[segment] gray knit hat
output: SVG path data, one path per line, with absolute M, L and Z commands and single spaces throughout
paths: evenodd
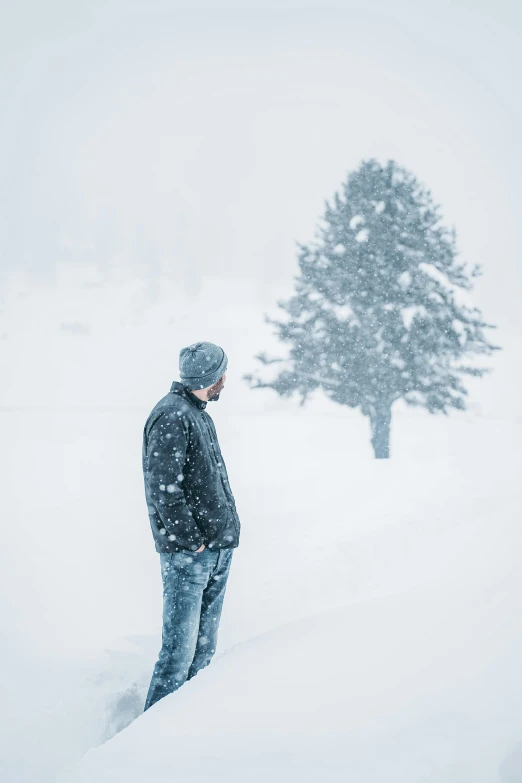
M 227 356 L 222 348 L 210 342 L 198 342 L 181 349 L 179 359 L 180 381 L 190 389 L 202 389 L 211 386 L 217 382 L 225 372 L 228 362 Z

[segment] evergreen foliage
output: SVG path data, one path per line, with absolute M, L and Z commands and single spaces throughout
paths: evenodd
M 301 395 L 301 405 L 315 388 L 322 388 L 331 401 L 356 408 L 370 418 L 375 456 L 388 458 L 391 409 L 394 402 L 402 398 L 408 405 L 424 407 L 431 413 L 465 410 L 467 391 L 462 381 L 465 375 L 481 376 L 490 370 L 470 364 L 470 357 L 500 349 L 488 342 L 483 331 L 494 326 L 485 322 L 479 310 L 466 301 L 466 295 L 481 270 L 477 265 L 469 269 L 458 259 L 455 230 L 446 228 L 431 195 L 411 173 L 391 160 L 384 165 L 371 158 L 350 174 L 341 190 L 326 207 L 324 217 L 312 243 L 298 246 L 299 273 L 295 278 L 295 293 L 289 300 L 276 303 L 285 312 L 281 320 L 265 317 L 266 322 L 273 324 L 280 340 L 289 346 L 288 358 L 268 358 L 264 352 L 255 357 L 264 365 L 278 364 L 279 373 L 269 381 L 251 374 L 244 376 L 252 388 L 272 388 L 281 396 Z

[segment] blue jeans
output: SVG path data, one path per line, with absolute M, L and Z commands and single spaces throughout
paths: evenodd
M 200 553 L 185 551 L 170 553 L 160 553 L 160 559 L 163 584 L 163 614 L 162 647 L 155 665 L 145 705 L 144 711 L 161 698 L 178 689 L 186 680 L 190 679 L 202 668 L 208 665 L 215 652 L 218 628 L 234 548 L 211 550 L 206 548 Z

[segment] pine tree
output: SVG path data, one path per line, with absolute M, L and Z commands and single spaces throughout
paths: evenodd
M 276 336 L 290 347 L 287 358 L 268 358 L 264 352 L 256 356 L 263 365 L 280 364 L 278 376 L 268 381 L 251 374 L 243 376 L 252 388 L 272 388 L 284 398 L 299 393 L 303 404 L 312 391 L 320 387 L 333 402 L 360 409 L 370 420 L 375 457 L 388 458 L 392 405 L 398 399 L 435 413 L 453 409 L 466 410 L 467 391 L 462 382 L 464 375 L 481 376 L 490 370 L 464 363 L 465 358 L 500 349 L 486 340 L 483 329 L 495 327 L 483 321 L 480 311 L 466 301 L 473 279 L 483 273 L 478 264 L 469 269 L 457 259 L 455 230 L 446 228 L 430 194 L 409 171 L 390 160 L 383 167 L 376 159 L 368 159 L 349 175 L 340 192 L 334 194 L 333 205 L 326 201 L 324 217 L 312 243 L 298 246 L 299 273 L 295 278 L 295 293 L 289 300 L 276 302 L 286 315 L 280 320 L 265 316 L 265 321 L 274 325 Z

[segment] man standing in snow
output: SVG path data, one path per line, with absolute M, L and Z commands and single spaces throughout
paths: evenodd
M 142 457 L 146 500 L 156 550 L 159 554 L 163 584 L 163 614 L 162 647 L 155 665 L 144 709 L 178 688 L 210 662 L 216 647 L 218 628 L 233 551 L 239 545 L 240 523 L 213 421 L 205 409 L 208 401 L 217 401 L 224 386 L 228 360 L 223 348 L 208 342 L 199 342 L 181 350 L 179 359 L 180 381 L 172 383 L 169 393 L 158 402 L 149 415 L 144 428 Z

